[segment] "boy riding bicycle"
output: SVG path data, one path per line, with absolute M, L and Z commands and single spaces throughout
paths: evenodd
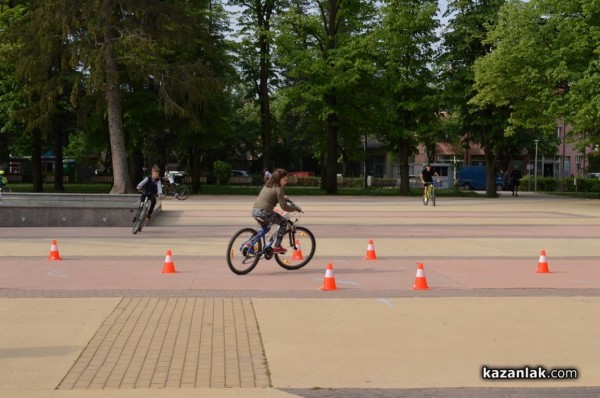
M 151 203 L 147 218 L 150 219 L 154 209 L 156 202 L 156 197 L 158 196 L 163 197 L 162 183 L 159 177 L 160 169 L 157 165 L 153 165 L 152 170 L 151 176 L 146 177 L 137 185 L 136 189 L 142 191 L 141 201 L 143 202 L 147 196 Z
M 425 167 L 422 171 L 420 177 L 422 182 L 424 186 L 424 190 L 423 195 L 425 198 L 427 196 L 427 192 L 428 186 L 429 185 L 433 183 L 433 176 L 435 175 L 437 178 L 437 183 L 440 183 L 440 175 L 433 169 L 432 171 L 431 164 L 427 163 Z

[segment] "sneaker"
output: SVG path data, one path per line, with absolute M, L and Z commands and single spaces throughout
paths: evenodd
M 281 247 L 282 246 L 276 246 L 274 247 L 273 248 L 273 253 L 278 254 L 284 254 L 288 251 L 286 249 Z

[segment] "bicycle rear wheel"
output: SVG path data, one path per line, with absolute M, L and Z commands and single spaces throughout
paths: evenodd
M 311 231 L 304 227 L 295 227 L 296 231 L 294 235 L 291 230 L 289 232 L 280 245 L 288 251 L 284 254 L 276 254 L 275 259 L 278 264 L 285 269 L 290 270 L 295 270 L 303 267 L 311 260 L 314 255 L 316 248 L 316 242 L 314 236 Z
M 179 200 L 184 200 L 188 198 L 189 196 L 189 190 L 184 186 L 177 186 L 175 189 L 175 197 Z
M 245 228 L 235 233 L 228 244 L 227 253 L 227 262 L 231 271 L 238 275 L 243 275 L 248 273 L 254 269 L 260 259 L 260 254 L 256 254 L 262 252 L 262 242 L 260 239 L 251 247 L 247 244 L 253 237 L 257 235 L 257 231 L 251 228 Z

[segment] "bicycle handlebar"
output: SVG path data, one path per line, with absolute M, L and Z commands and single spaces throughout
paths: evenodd
M 300 213 L 304 213 L 299 206 L 296 205 L 291 199 L 287 198 L 286 199 L 286 203 L 287 203 L 292 206 L 296 208 Z

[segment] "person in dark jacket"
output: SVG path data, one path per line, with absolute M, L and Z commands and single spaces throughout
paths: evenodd
M 522 174 L 518 166 L 515 166 L 510 174 L 510 179 L 512 190 L 512 196 L 518 196 L 518 190 L 520 183 L 520 179 L 522 178 Z
M 158 196 L 162 197 L 163 193 L 161 180 L 159 177 L 160 173 L 160 169 L 156 164 L 152 168 L 152 172 L 151 176 L 146 177 L 137 185 L 136 189 L 142 191 L 141 201 L 144 201 L 147 196 L 151 202 L 148 214 L 148 219 L 150 219 L 156 204 L 156 197 Z

